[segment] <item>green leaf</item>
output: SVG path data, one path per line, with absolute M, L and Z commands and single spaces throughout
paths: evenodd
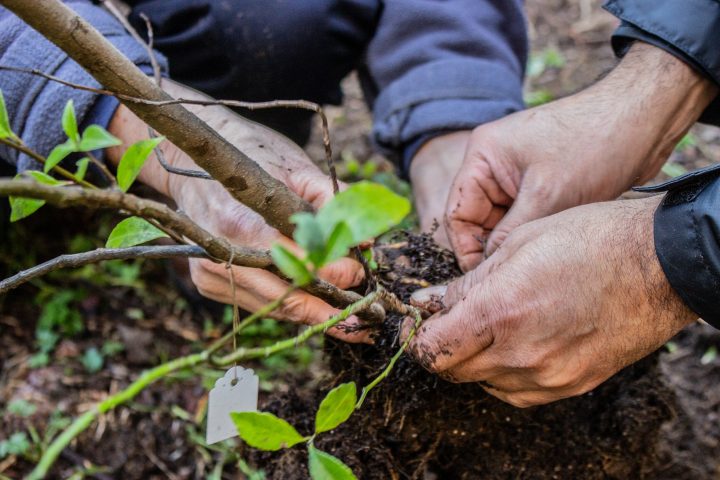
M 716 346 L 712 345 L 706 351 L 703 355 L 700 360 L 702 365 L 707 365 L 715 361 L 718 355 L 718 351 Z
M 339 459 L 327 453 L 317 449 L 312 445 L 308 445 L 309 461 L 309 469 L 312 480 L 357 480 L 357 477 L 353 474 L 352 470 Z
M 327 239 L 340 222 L 345 221 L 352 232 L 354 244 L 358 244 L 383 233 L 399 223 L 411 210 L 410 202 L 405 198 L 394 193 L 386 187 L 371 182 L 363 181 L 352 185 L 347 189 L 337 195 L 319 210 L 317 218 Z
M 70 154 L 76 151 L 75 146 L 72 140 L 67 140 L 67 141 L 53 148 L 46 160 L 44 166 L 44 172 L 48 172 L 57 165 L 63 160 Z
M 7 409 L 8 412 L 14 415 L 25 418 L 33 415 L 37 411 L 37 407 L 33 404 L 26 400 L 22 399 L 15 399 L 8 404 Z
M 32 179 L 40 183 L 52 186 L 60 186 L 67 185 L 71 182 L 67 181 L 62 181 L 58 180 L 51 176 L 43 172 L 34 170 L 29 170 L 22 173 L 22 175 L 26 175 L 32 177 Z
M 110 234 L 106 244 L 106 248 L 120 248 L 129 247 L 145 243 L 163 237 L 169 236 L 143 218 L 137 217 L 130 217 L 119 222 Z
M 303 212 L 292 215 L 290 219 L 296 226 L 294 234 L 294 239 L 299 246 L 304 249 L 307 254 L 310 261 L 317 265 L 317 261 L 324 256 L 325 248 L 324 236 L 320 225 L 313 214 L 307 212 Z
M 62 125 L 65 132 L 69 139 L 76 143 L 80 142 L 80 139 L 75 113 L 73 100 L 71 98 L 66 104 L 62 116 Z
M 324 257 L 321 265 L 316 265 L 318 268 L 325 264 L 330 263 L 347 255 L 349 249 L 353 246 L 354 242 L 353 234 L 346 222 L 342 221 L 337 224 L 327 240 L 325 247 Z
M 30 449 L 31 445 L 25 432 L 15 432 L 6 440 L 0 441 L 0 459 L 10 455 L 22 455 Z
M 12 131 L 6 106 L 2 90 L 0 90 L 0 138 L 3 139 L 10 137 L 15 137 L 15 135 Z
M 9 200 L 11 208 L 10 222 L 15 222 L 28 217 L 34 213 L 45 204 L 45 200 L 17 197 L 10 196 Z M 16 176 L 16 179 L 25 176 L 29 176 L 40 183 L 55 186 L 59 186 L 67 184 L 69 182 L 62 182 L 42 172 L 38 171 L 30 170 Z
M 271 255 L 276 266 L 288 277 L 293 280 L 296 285 L 301 286 L 305 285 L 313 279 L 313 275 L 307 268 L 305 263 L 288 250 L 279 244 L 274 244 L 271 250 Z
M 357 391 L 355 382 L 348 382 L 340 385 L 329 392 L 321 403 L 316 416 L 315 423 L 315 433 L 322 433 L 333 429 L 347 420 L 353 413 L 357 399 Z
M 84 157 L 76 162 L 77 169 L 75 175 L 78 179 L 82 180 L 85 178 L 90 160 L 88 157 Z
M 239 436 L 249 445 L 255 448 L 268 451 L 275 451 L 285 448 L 291 447 L 306 440 L 296 430 L 292 425 L 270 413 L 266 412 L 234 412 L 230 414 L 236 426 Z
M 126 192 L 130 187 L 137 177 L 153 149 L 159 145 L 164 139 L 164 137 L 157 137 L 157 138 L 142 140 L 129 147 L 124 154 L 118 166 L 117 175 L 118 184 L 122 191 Z
M 688 173 L 688 170 L 680 164 L 672 162 L 666 162 L 662 168 L 662 172 L 666 175 L 672 178 L 680 176 Z
M 81 362 L 85 368 L 89 373 L 95 373 L 102 369 L 104 363 L 104 359 L 102 354 L 94 347 L 90 347 L 92 348 L 87 349 L 81 359 Z
M 98 125 L 90 125 L 84 131 L 80 140 L 79 151 L 85 152 L 97 150 L 120 145 L 122 144 L 121 140 L 115 137 L 102 127 Z
M 45 204 L 45 200 L 23 198 L 19 197 L 9 197 L 11 209 L 10 221 L 15 222 L 27 217 L 34 213 Z

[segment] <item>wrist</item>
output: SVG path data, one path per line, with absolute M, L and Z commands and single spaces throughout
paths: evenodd
M 409 178 L 413 187 L 416 207 L 422 219 L 427 216 L 423 213 L 435 210 L 443 211 L 450 187 L 462 164 L 470 135 L 471 131 L 460 131 L 438 136 L 427 141 L 417 150 L 410 165 Z M 443 218 L 438 218 L 439 222 Z
M 591 91 L 598 98 L 617 98 L 621 101 L 615 103 L 616 110 L 613 114 L 618 121 L 617 130 L 625 133 L 628 139 L 617 139 L 619 144 L 630 149 L 629 154 L 638 160 L 634 174 L 641 183 L 650 179 L 658 172 L 677 144 L 718 94 L 718 87 L 710 80 L 691 66 L 663 49 L 638 41 L 633 45 L 619 65 Z

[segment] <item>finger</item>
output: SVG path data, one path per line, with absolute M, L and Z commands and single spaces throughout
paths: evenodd
M 458 263 L 463 270 L 467 271 L 479 264 L 484 257 L 485 242 L 490 230 L 497 224 L 504 214 L 505 208 L 511 204 L 512 199 L 500 186 L 495 179 L 487 162 L 483 160 L 472 159 L 466 161 L 455 180 L 451 189 L 446 208 L 445 221 L 448 238 L 458 259 Z
M 489 313 L 482 301 L 481 292 L 476 292 L 474 288 L 467 296 L 459 301 L 451 308 L 435 314 L 423 322 L 409 345 L 409 351 L 421 365 L 433 372 L 443 372 L 482 352 L 492 344 L 494 337 Z M 409 332 L 407 328 L 402 332 L 406 339 Z
M 557 212 L 557 202 L 553 199 L 557 193 L 553 193 L 551 188 L 539 177 L 528 174 L 525 178 L 517 198 L 508 211 L 496 225 L 487 240 L 485 256 L 491 256 L 504 241 L 511 232 L 518 227 L 534 220 L 553 214 Z
M 447 289 L 447 285 L 442 285 L 440 286 L 435 286 L 422 289 L 416 291 L 411 295 L 410 302 L 411 305 L 421 308 L 431 313 L 438 313 L 446 308 L 444 301 Z
M 443 301 L 446 306 L 453 306 L 462 299 L 475 287 L 483 284 L 490 275 L 499 267 L 512 256 L 523 243 L 520 241 L 505 245 L 492 256 L 486 260 L 473 270 L 458 278 L 448 284 Z
M 333 198 L 334 194 L 333 185 L 331 179 L 318 169 L 305 169 L 288 176 L 288 187 L 296 193 L 302 198 L 310 203 L 317 209 Z M 344 190 L 348 186 L 343 182 L 339 182 L 340 191 Z
M 347 289 L 361 285 L 365 277 L 364 270 L 360 263 L 353 259 L 347 258 L 343 258 L 328 265 L 320 269 L 318 273 L 319 277 L 341 289 Z
M 232 267 L 236 288 L 235 293 L 233 297 L 228 271 L 223 264 L 218 264 L 205 260 L 192 259 L 191 264 L 191 275 L 194 283 L 202 295 L 219 302 L 229 304 L 235 303 L 243 309 L 251 312 L 259 309 L 284 295 L 289 287 L 288 283 L 269 272 L 259 269 L 240 267 Z M 320 299 L 302 291 L 296 291 L 291 294 L 276 311 L 269 315 L 270 317 L 309 325 L 314 325 L 325 322 L 331 317 L 341 312 Z M 371 343 L 369 330 L 358 331 L 362 321 L 353 315 L 342 323 L 350 329 L 334 328 L 327 332 L 331 335 L 352 343 Z
M 332 307 L 323 301 L 303 291 L 295 291 L 283 303 L 282 307 L 270 316 L 279 319 L 287 319 L 308 325 L 316 325 L 325 322 L 334 316 L 340 314 L 341 310 Z M 363 329 L 364 323 L 356 316 L 352 315 L 334 327 L 328 330 L 328 334 L 343 341 L 351 343 L 372 343 L 370 337 L 370 330 Z
M 342 258 L 320 269 L 318 273 L 319 277 L 341 289 L 346 289 L 358 286 L 362 283 L 365 277 L 363 266 L 356 260 L 349 258 Z M 304 258 L 305 252 L 295 242 L 280 234 L 278 234 L 275 241 L 289 250 L 299 258 Z

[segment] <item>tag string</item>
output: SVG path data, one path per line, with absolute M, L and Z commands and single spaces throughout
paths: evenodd
M 239 332 L 239 307 L 237 306 L 236 287 L 232 270 L 232 264 L 235 252 L 233 248 L 230 258 L 226 264 L 226 268 L 229 273 L 229 280 L 231 288 L 232 302 L 232 329 L 233 333 L 232 337 L 233 341 L 233 351 L 237 351 L 237 336 Z M 233 380 L 236 384 L 238 379 L 237 372 L 237 361 L 233 361 Z

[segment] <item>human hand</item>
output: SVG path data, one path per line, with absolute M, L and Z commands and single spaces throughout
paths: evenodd
M 297 253 L 301 250 L 293 241 L 265 223 L 261 216 L 231 197 L 219 182 L 168 174 L 153 157 L 142 170 L 139 179 L 174 200 L 180 209 L 204 229 L 237 245 L 268 250 L 276 241 Z M 241 117 L 223 107 L 204 107 L 190 106 L 191 110 L 276 178 L 280 180 L 301 197 L 317 208 L 334 196 L 329 177 L 321 172 L 297 145 L 278 133 Z M 231 269 L 236 287 L 234 299 L 230 285 L 229 272 L 225 265 L 202 259 L 190 259 L 190 271 L 193 282 L 201 294 L 216 301 L 232 304 L 233 300 L 245 310 L 254 311 L 283 295 L 289 286 L 287 282 L 265 270 L 235 266 Z M 307 324 L 315 324 L 323 322 L 340 311 L 318 298 L 301 291 L 296 291 L 285 300 L 282 306 L 271 315 L 276 318 Z M 123 140 L 124 146 L 108 152 L 110 161 L 116 163 L 126 146 L 147 136 L 147 126 L 122 105 L 113 118 L 109 130 Z M 359 285 L 364 277 L 362 266 L 353 259 L 344 258 L 320 270 L 319 277 L 343 289 Z M 175 167 L 194 170 L 199 169 L 190 158 L 170 142 L 164 142 L 161 147 L 168 162 Z M 173 82 L 165 80 L 162 87 L 176 98 L 208 98 L 196 92 Z M 330 335 L 352 342 L 368 341 L 367 332 L 348 333 L 336 328 L 329 330 Z M 352 316 L 342 324 L 349 327 L 359 322 L 358 317 Z
M 428 141 L 417 151 L 412 160 L 409 173 L 410 178 L 413 188 L 414 200 L 420 223 L 421 231 L 426 232 L 432 231 L 437 221 L 437 227 L 433 236 L 436 242 L 443 247 L 450 248 L 443 218 L 451 185 L 461 166 L 471 131 L 458 131 L 435 137 Z
M 677 332 L 696 318 L 671 288 L 656 257 L 653 239 L 653 213 L 660 200 L 655 197 L 649 199 L 601 203 L 573 208 L 552 216 L 526 224 L 514 230 L 495 254 L 478 267 L 446 287 L 436 287 L 417 292 L 413 301 L 418 305 L 436 305 L 443 294 L 441 311 L 425 321 L 410 344 L 409 351 L 423 366 L 454 382 L 483 382 L 488 392 L 509 403 L 521 407 L 543 404 L 589 391 L 621 369 L 657 349 Z M 403 333 L 408 333 L 409 321 Z
M 462 270 L 469 271 L 494 252 L 512 230 L 522 224 L 581 204 L 614 199 L 633 185 L 644 183 L 657 173 L 678 142 L 717 93 L 717 87 L 674 56 L 652 46 L 638 42 L 614 71 L 594 86 L 573 96 L 533 109 L 516 113 L 498 121 L 478 127 L 473 131 L 462 167 L 455 180 L 448 199 L 445 218 L 448 235 Z

